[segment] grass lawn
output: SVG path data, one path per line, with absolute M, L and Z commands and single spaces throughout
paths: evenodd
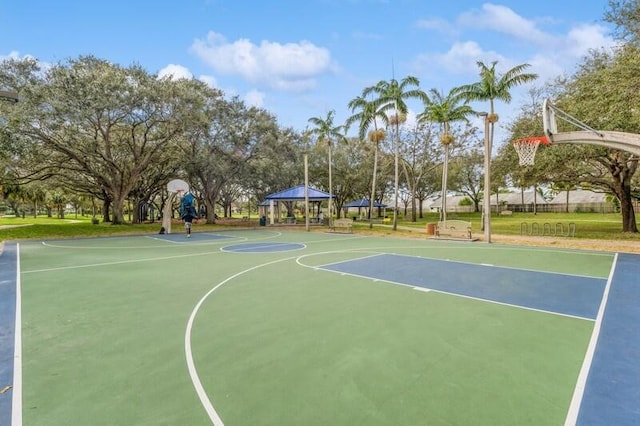
M 43 216 L 22 218 L 10 216 L 0 216 L 0 241 L 11 240 L 66 238 L 158 233 L 162 222 L 134 224 L 113 225 L 109 223 L 92 224 L 90 216 L 70 216 L 64 219 L 60 219 Z M 523 224 L 538 224 L 541 233 L 545 223 L 555 230 L 556 224 L 562 224 L 566 230 L 569 224 L 575 224 L 575 239 L 584 239 L 634 241 L 640 242 L 640 233 L 621 233 L 622 221 L 620 214 L 586 213 L 515 213 L 510 216 L 491 215 L 491 232 L 496 235 L 520 235 Z M 238 226 L 258 226 L 258 215 L 248 221 L 241 218 L 220 219 L 216 225 L 209 225 L 202 223 L 194 224 L 194 231 L 215 230 L 221 227 Z M 426 224 L 438 221 L 438 213 L 427 213 L 415 222 L 400 215 L 398 219 L 398 227 L 425 230 Z M 470 221 L 475 233 L 481 234 L 481 213 L 450 213 L 447 218 Z M 355 229 L 368 229 L 368 221 L 355 221 Z M 182 231 L 181 223 L 175 219 L 173 233 Z M 377 223 L 373 230 L 388 232 L 388 226 L 384 227 Z

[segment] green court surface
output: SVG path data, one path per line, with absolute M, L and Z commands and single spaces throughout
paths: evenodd
M 555 425 L 564 424 L 595 323 L 604 288 L 615 254 L 443 241 L 260 229 L 196 234 L 190 240 L 181 234 L 28 242 L 19 244 L 22 306 L 22 416 L 24 425 L 315 425 Z M 572 295 L 560 293 L 551 310 L 537 306 L 541 286 L 574 286 L 594 286 L 594 298 L 584 301 L 585 316 L 564 312 L 562 305 L 574 303 Z M 484 273 L 501 273 L 493 289 Z M 529 286 L 521 294 L 510 289 L 520 281 Z M 485 293 L 474 293 L 487 280 Z M 458 289 L 467 288 L 473 293 L 463 295 Z

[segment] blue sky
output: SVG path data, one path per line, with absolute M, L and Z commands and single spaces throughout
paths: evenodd
M 199 78 L 231 95 L 237 95 L 248 103 L 265 108 L 275 115 L 282 126 L 303 130 L 311 116 L 325 116 L 329 110 L 336 110 L 336 121 L 341 122 L 350 115 L 346 104 L 365 88 L 381 80 L 412 75 L 419 78 L 423 90 L 434 88 L 446 93 L 454 86 L 476 82 L 478 78 L 477 60 L 489 63 L 497 59 L 499 72 L 522 63 L 532 64 L 528 71 L 540 74 L 539 83 L 573 71 L 575 66 L 590 49 L 612 46 L 609 27 L 602 20 L 608 0 L 588 0 L 576 6 L 574 0 L 446 1 L 409 0 L 110 0 L 1 0 L 0 5 L 0 58 L 33 56 L 47 65 L 88 54 L 125 66 L 136 63 L 153 73 Z M 503 123 L 514 114 L 526 96 L 527 86 L 513 92 L 514 99 L 511 105 L 497 105 Z M 421 104 L 409 104 L 413 112 L 421 112 Z

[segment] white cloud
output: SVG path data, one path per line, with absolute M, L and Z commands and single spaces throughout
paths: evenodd
M 0 55 L 0 61 L 11 60 L 21 61 L 24 60 L 35 60 L 40 68 L 40 74 L 43 75 L 50 69 L 54 66 L 51 63 L 42 61 L 38 59 L 32 55 L 28 54 L 22 55 L 17 51 L 12 51 L 7 55 Z
M 316 83 L 315 77 L 334 70 L 330 53 L 327 49 L 315 45 L 307 41 L 283 44 L 267 41 L 263 41 L 258 45 L 246 39 L 240 39 L 229 43 L 223 35 L 210 31 L 205 39 L 196 39 L 191 46 L 191 51 L 204 62 L 220 73 L 240 76 L 252 83 L 259 84 L 282 90 L 301 91 L 315 87 Z
M 546 54 L 535 54 L 527 62 L 532 66 L 525 71 L 528 72 L 532 72 L 538 74 L 538 81 L 543 83 L 549 81 L 572 71 L 550 56 Z M 574 62 L 570 62 L 570 67 L 574 66 Z
M 614 42 L 612 38 L 606 35 L 608 29 L 601 25 L 582 24 L 572 28 L 565 34 L 550 34 L 540 29 L 536 22 L 548 22 L 548 18 L 542 18 L 537 21 L 526 19 L 516 13 L 510 8 L 500 5 L 485 3 L 480 11 L 476 10 L 461 14 L 457 22 L 462 26 L 490 30 L 508 35 L 536 46 L 547 50 L 549 55 L 568 55 L 573 59 L 583 57 L 590 49 L 607 48 L 613 46 Z
M 0 55 L 0 60 L 18 60 L 31 59 L 35 59 L 33 56 L 29 55 L 20 56 L 20 55 L 18 51 L 12 51 L 7 55 Z
M 457 28 L 447 21 L 443 19 L 439 18 L 431 18 L 429 19 L 422 19 L 418 20 L 416 24 L 418 28 L 436 31 L 436 32 L 452 36 L 458 33 Z
M 244 98 L 244 102 L 249 106 L 261 108 L 264 104 L 265 94 L 257 90 L 252 90 L 245 94 Z
M 454 43 L 446 53 L 442 54 L 425 56 L 420 59 L 423 62 L 428 59 L 430 61 L 434 61 L 448 72 L 454 74 L 477 74 L 478 70 L 477 61 L 482 61 L 486 63 L 496 61 L 503 65 L 509 62 L 506 58 L 496 52 L 483 50 L 477 42 L 472 41 Z
M 543 44 L 554 43 L 554 38 L 542 31 L 538 29 L 535 23 L 522 17 L 509 8 L 504 6 L 489 3 L 485 3 L 480 11 L 476 10 L 461 14 L 458 19 L 458 23 L 464 26 L 491 30 L 509 35 L 538 44 Z
M 583 56 L 591 49 L 597 49 L 602 47 L 607 48 L 611 47 L 615 44 L 613 39 L 611 37 L 605 36 L 607 29 L 599 25 L 589 24 L 591 25 L 582 25 L 572 28 L 567 35 L 565 42 L 566 46 L 565 51 L 576 59 Z
M 181 65 L 170 64 L 158 71 L 158 78 L 169 78 L 174 81 L 180 79 L 189 79 L 193 78 L 193 74 L 188 68 Z M 208 86 L 212 88 L 218 87 L 217 81 L 214 76 L 206 75 L 201 75 L 197 78 Z
M 169 64 L 158 72 L 158 78 L 162 79 L 163 78 L 169 78 L 172 80 L 185 79 L 189 79 L 193 78 L 193 74 L 185 67 L 180 65 L 173 64 Z
M 512 40 L 521 42 L 515 49 L 512 42 L 510 50 L 488 50 L 482 39 L 454 42 L 446 53 L 429 52 L 418 55 L 415 62 L 416 67 L 426 73 L 436 75 L 441 70 L 452 75 L 477 74 L 477 60 L 487 63 L 498 61 L 500 70 L 506 70 L 518 64 L 528 63 L 532 66 L 526 71 L 537 73 L 542 81 L 557 77 L 571 71 L 577 61 L 587 54 L 590 49 L 608 48 L 614 45 L 613 39 L 605 35 L 608 29 L 600 25 L 584 24 L 572 27 L 563 34 L 553 34 L 545 31 L 540 27 L 552 23 L 548 17 L 529 19 L 524 18 L 508 7 L 490 3 L 484 3 L 481 8 L 462 13 L 456 20 L 456 28 L 462 35 L 468 30 L 479 29 L 483 37 L 495 33 L 508 35 Z M 448 24 L 438 18 L 418 21 L 418 26 L 443 32 L 447 29 Z
M 198 79 L 203 82 L 208 86 L 212 88 L 216 88 L 218 87 L 218 83 L 215 77 L 207 75 L 201 75 Z

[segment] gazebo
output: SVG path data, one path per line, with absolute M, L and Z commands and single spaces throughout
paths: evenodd
M 300 185 L 266 196 L 264 201 L 259 206 L 265 210 L 261 212 L 261 216 L 269 217 L 271 225 L 275 222 L 275 218 L 281 216 L 280 203 L 285 202 L 305 202 L 305 185 Z M 314 204 L 317 208 L 317 213 L 320 214 L 320 204 L 324 201 L 329 200 L 330 194 L 312 187 L 307 187 L 309 202 Z M 295 218 L 287 218 L 286 222 L 295 223 Z M 335 195 L 331 196 L 335 199 Z M 312 207 L 310 211 L 314 210 Z
M 352 201 L 343 205 L 343 208 L 345 217 L 349 216 L 348 215 L 349 208 L 358 208 L 358 216 L 362 216 L 362 208 L 369 209 L 370 207 L 370 200 L 366 198 L 361 199 Z M 387 205 L 374 200 L 374 208 L 378 208 L 378 216 L 380 216 L 380 209 L 386 209 Z

